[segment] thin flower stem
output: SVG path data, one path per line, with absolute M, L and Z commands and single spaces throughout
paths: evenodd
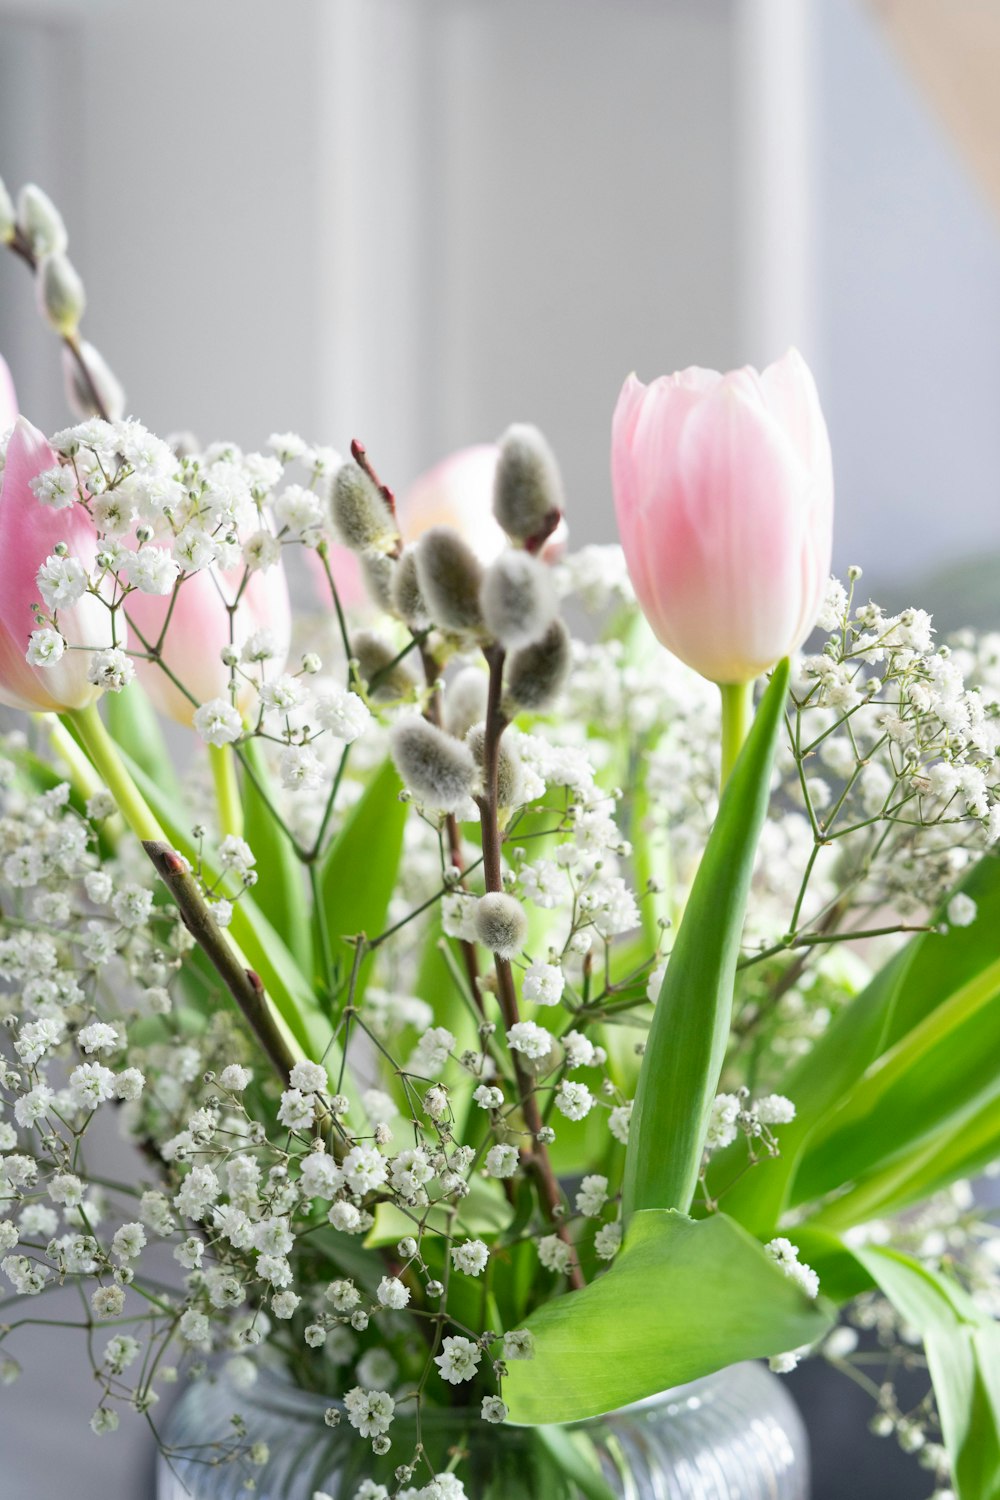
M 140 841 L 163 841 L 165 836 L 157 820 L 121 760 L 117 747 L 105 727 L 94 703 L 85 708 L 68 711 L 65 717 L 75 729 L 92 764 L 106 785 L 126 822 Z
M 742 683 L 727 683 L 719 684 L 722 708 L 720 789 L 724 789 L 738 757 L 752 720 L 753 680 Z
M 244 825 L 243 811 L 236 771 L 235 756 L 231 745 L 208 745 L 209 757 L 215 790 L 220 830 L 223 836 L 232 836 L 242 837 Z
M 486 656 L 489 667 L 489 688 L 483 752 L 483 793 L 477 800 L 480 812 L 486 890 L 491 893 L 502 891 L 501 842 L 498 820 L 498 775 L 500 740 L 508 722 L 502 713 L 502 684 L 505 654 L 499 646 L 487 649 Z M 519 1055 L 513 1052 L 512 1057 L 524 1121 L 533 1141 L 535 1167 L 541 1196 L 554 1231 L 570 1250 L 569 1276 L 572 1287 L 579 1289 L 586 1285 L 572 1237 L 564 1221 L 562 1194 L 544 1142 L 539 1137 L 543 1124 L 532 1080 L 526 1072 Z M 510 960 L 494 955 L 498 997 L 505 1026 L 508 1030 L 519 1021 L 519 1008 Z

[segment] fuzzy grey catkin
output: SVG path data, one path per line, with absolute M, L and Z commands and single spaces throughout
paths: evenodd
M 39 312 L 55 331 L 64 337 L 75 334 L 84 311 L 86 299 L 82 280 L 67 256 L 62 251 L 52 251 L 38 261 L 35 277 L 36 294 Z
M 334 477 L 330 501 L 332 518 L 338 534 L 343 543 L 354 551 L 362 552 L 369 548 L 384 550 L 397 536 L 397 528 L 390 510 L 375 484 L 356 462 L 348 461 L 341 466 Z
M 375 633 L 370 631 L 357 631 L 351 635 L 351 649 L 357 664 L 358 674 L 375 702 L 392 701 L 408 695 L 415 687 L 415 678 L 406 660 L 395 662 L 398 650 Z
M 501 959 L 512 960 L 521 952 L 527 936 L 528 924 L 526 915 L 519 901 L 508 893 L 497 892 L 484 895 L 477 904 L 475 915 L 475 924 L 477 936 L 482 943 Z
M 507 697 L 515 709 L 534 711 L 547 707 L 558 694 L 567 679 L 571 664 L 571 642 L 568 630 L 562 620 L 557 617 L 540 640 L 515 652 L 507 659 L 504 682 Z
M 443 717 L 446 730 L 457 738 L 464 739 L 471 728 L 485 719 L 487 709 L 488 689 L 488 678 L 484 672 L 474 667 L 465 667 L 446 686 L 443 708 Z
M 552 529 L 564 507 L 563 487 L 557 462 L 545 438 L 535 426 L 528 424 L 512 424 L 500 438 L 500 453 L 494 481 L 493 512 L 500 526 L 514 541 L 527 542 Z
M 460 633 L 477 632 L 483 625 L 479 601 L 483 570 L 477 556 L 452 527 L 436 526 L 424 533 L 416 545 L 416 567 L 420 591 L 431 619 L 439 628 Z
M 60 212 L 46 193 L 34 183 L 23 185 L 18 195 L 17 206 L 17 225 L 35 255 L 42 256 L 55 251 L 65 251 L 68 241 L 67 232 Z
M 480 593 L 480 604 L 484 623 L 491 636 L 509 650 L 526 646 L 542 637 L 556 614 L 557 603 L 548 568 L 527 552 L 510 550 L 501 555 L 485 572 Z
M 120 420 L 125 415 L 126 401 L 124 389 L 100 353 L 91 343 L 81 340 L 79 348 L 95 391 L 110 421 Z M 62 363 L 64 388 L 68 405 L 77 417 L 84 420 L 100 415 L 90 384 L 82 375 L 79 366 L 70 349 L 64 346 L 62 353 Z
M 420 587 L 416 561 L 416 547 L 408 546 L 401 555 L 393 573 L 391 596 L 392 607 L 397 615 L 414 630 L 423 630 L 429 625 L 430 619 Z
M 396 566 L 395 560 L 381 552 L 368 552 L 361 555 L 361 569 L 367 591 L 374 604 L 387 613 L 392 611 L 392 595 L 393 577 Z
M 398 721 L 390 733 L 390 750 L 394 764 L 405 786 L 425 805 L 447 812 L 456 812 L 470 796 L 477 777 L 475 762 L 469 747 L 420 717 L 410 716 Z
M 498 748 L 497 781 L 497 801 L 500 808 L 508 809 L 518 806 L 521 800 L 524 780 L 520 759 L 516 751 L 506 738 L 501 738 Z M 481 782 L 484 782 L 485 725 L 477 724 L 467 734 L 466 741 L 475 759 Z

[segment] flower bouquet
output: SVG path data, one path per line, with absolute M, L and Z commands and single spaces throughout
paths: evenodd
M 93 1432 L 107 1435 L 130 1410 L 150 1422 L 175 1492 L 420 1500 L 674 1494 L 637 1478 L 608 1414 L 752 1359 L 784 1372 L 813 1350 L 872 1392 L 874 1428 L 916 1454 L 938 1499 L 1000 1496 L 1000 1240 L 966 1184 L 1000 1157 L 1000 761 L 1000 637 L 939 642 L 919 608 L 892 615 L 828 577 L 833 493 L 829 443 L 811 375 L 794 352 L 766 370 L 627 381 L 613 419 L 612 484 L 622 545 L 569 552 L 556 459 L 536 428 L 513 425 L 496 446 L 459 453 L 398 498 L 359 441 L 347 459 L 285 433 L 258 452 L 151 433 L 129 416 L 115 376 L 78 330 L 84 297 L 57 209 L 32 185 L 13 204 L 0 190 L 0 238 L 31 268 L 43 316 L 62 339 L 74 424 L 46 438 L 5 399 L 0 531 L 0 698 L 22 714 L 2 739 L 0 1154 L 3 1378 L 16 1377 L 16 1332 L 59 1287 L 73 1286 L 98 1388 Z M 114 1114 L 137 1151 L 134 1180 L 109 1177 L 99 1123 Z M 194 1393 L 172 1430 L 156 1403 L 179 1380 Z M 215 1432 L 198 1423 L 213 1402 L 230 1418 Z

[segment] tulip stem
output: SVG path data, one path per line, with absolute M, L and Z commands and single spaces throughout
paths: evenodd
M 724 788 L 734 767 L 747 734 L 753 717 L 753 681 L 720 684 L 722 708 L 720 790 Z
M 103 780 L 126 822 L 140 841 L 164 841 L 165 836 L 153 813 L 139 791 L 119 755 L 117 747 L 101 720 L 96 704 L 92 704 L 82 709 L 68 711 L 65 717 L 75 729 L 94 768 Z
M 220 830 L 224 837 L 230 835 L 242 837 L 244 824 L 243 812 L 234 753 L 230 745 L 209 745 L 209 756 L 215 790 Z

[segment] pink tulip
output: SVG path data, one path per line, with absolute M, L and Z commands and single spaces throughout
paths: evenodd
M 369 601 L 360 562 L 357 555 L 337 541 L 328 540 L 328 560 L 341 605 L 346 610 L 351 610 Z M 306 565 L 311 575 L 317 598 L 323 611 L 332 609 L 330 586 L 322 560 L 314 549 L 308 547 L 303 549 Z
M 110 612 L 95 596 L 86 593 L 74 606 L 58 610 L 58 624 L 68 646 L 88 649 L 67 649 L 54 665 L 32 667 L 25 659 L 31 633 L 37 627 L 31 605 L 42 602 L 36 583 L 37 572 L 58 543 L 66 542 L 70 555 L 91 570 L 97 552 L 96 535 L 92 521 L 80 504 L 56 510 L 38 501 L 30 488 L 30 480 L 59 461 L 41 433 L 23 418 L 18 418 L 8 444 L 0 494 L 0 703 L 30 711 L 54 711 L 83 708 L 100 696 L 100 689 L 86 681 L 91 652 L 113 645 Z M 118 644 L 122 644 L 123 630 L 120 626 Z
M 800 645 L 813 627 L 824 597 L 830 566 L 834 483 L 828 436 L 811 372 L 794 349 L 761 373 L 748 367 L 725 375 L 693 367 L 645 386 L 633 375 L 624 384 L 613 418 L 612 481 L 620 536 L 638 601 L 660 642 L 709 680 L 724 684 L 750 681 Z
M 197 704 L 229 695 L 230 672 L 221 659 L 222 650 L 230 644 L 230 620 L 227 606 L 236 596 L 246 570 L 241 566 L 222 574 L 213 566 L 192 574 L 180 584 L 161 650 L 161 661 L 197 701 L 192 703 L 157 663 L 136 659 L 136 672 L 157 709 L 177 722 L 190 725 Z M 291 609 L 285 571 L 279 562 L 271 567 L 253 572 L 241 595 L 233 619 L 232 642 L 238 651 L 256 631 L 267 630 L 272 637 L 276 653 L 264 664 L 269 678 L 278 674 L 284 667 L 291 639 Z M 167 618 L 171 597 L 137 592 L 129 595 L 124 608 L 134 630 L 149 646 L 157 643 Z M 253 692 L 248 682 L 236 701 L 243 708 L 252 700 Z M 133 650 L 141 650 L 140 641 L 133 640 Z

